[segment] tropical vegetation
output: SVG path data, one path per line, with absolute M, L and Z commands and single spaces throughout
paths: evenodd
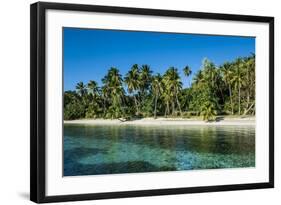
M 75 90 L 64 92 L 64 119 L 69 120 L 85 118 L 100 118 L 115 119 L 119 118 L 130 119 L 148 117 L 180 117 L 189 118 L 195 116 L 201 116 L 205 121 L 215 120 L 217 115 L 236 115 L 240 116 L 251 115 L 255 115 L 255 54 L 244 57 L 240 57 L 234 60 L 217 66 L 208 59 L 203 59 L 202 66 L 195 74 L 189 66 L 182 68 L 170 67 L 162 74 L 153 72 L 149 65 L 141 65 L 134 64 L 126 74 L 122 76 L 118 68 L 112 67 L 109 69 L 99 85 L 96 81 L 92 80 L 85 84 L 82 82 L 78 82 Z M 180 71 L 184 74 L 184 79 L 181 79 Z M 187 82 L 187 86 L 183 88 L 183 81 Z M 191 79 L 192 73 L 194 77 Z

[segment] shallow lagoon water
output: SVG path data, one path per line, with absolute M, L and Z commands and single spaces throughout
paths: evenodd
M 135 173 L 140 172 L 174 171 L 204 169 L 254 167 L 255 165 L 255 126 L 178 126 L 174 125 L 170 126 L 151 126 L 129 125 L 98 125 L 94 126 L 86 125 L 64 125 L 64 176 L 94 175 L 101 174 Z

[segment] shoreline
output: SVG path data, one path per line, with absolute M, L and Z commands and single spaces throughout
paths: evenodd
M 235 118 L 231 118 L 225 117 L 225 118 L 218 121 L 206 122 L 200 119 L 196 119 L 172 118 L 168 118 L 160 117 L 156 119 L 152 118 L 144 118 L 125 121 L 117 119 L 86 119 L 70 120 L 64 121 L 64 124 L 75 124 L 96 125 L 143 125 L 147 126 L 152 125 L 203 125 L 207 126 L 226 125 L 233 125 L 231 126 L 238 125 L 236 126 L 243 125 L 249 125 L 254 126 L 255 124 L 255 117 L 249 117 L 241 118 L 237 117 Z

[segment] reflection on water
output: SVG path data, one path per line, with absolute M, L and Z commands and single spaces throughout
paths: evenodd
M 134 126 L 130 125 L 122 126 L 117 125 L 111 126 L 64 125 L 64 176 L 91 175 L 102 174 L 125 173 L 186 170 L 201 169 L 226 168 L 251 167 L 255 167 L 255 130 L 254 126 L 169 126 L 164 127 L 160 126 Z

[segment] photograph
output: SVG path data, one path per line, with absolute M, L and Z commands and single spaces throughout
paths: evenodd
M 202 10 L 179 10 L 168 7 L 162 9 L 146 7 L 132 7 L 48 2 L 37 2 L 30 5 L 30 200 L 37 203 L 76 201 L 199 193 L 274 188 L 274 21 L 274 16 L 251 15 L 251 12 L 231 14 L 223 10 L 213 13 Z
M 200 171 L 206 171 L 212 169 L 247 169 L 255 167 L 255 94 L 256 89 L 255 64 L 255 44 L 256 38 L 252 36 L 238 36 L 192 33 L 182 33 L 85 28 L 63 27 L 62 31 L 63 93 L 63 176 L 72 176 L 141 173 L 151 172 Z

